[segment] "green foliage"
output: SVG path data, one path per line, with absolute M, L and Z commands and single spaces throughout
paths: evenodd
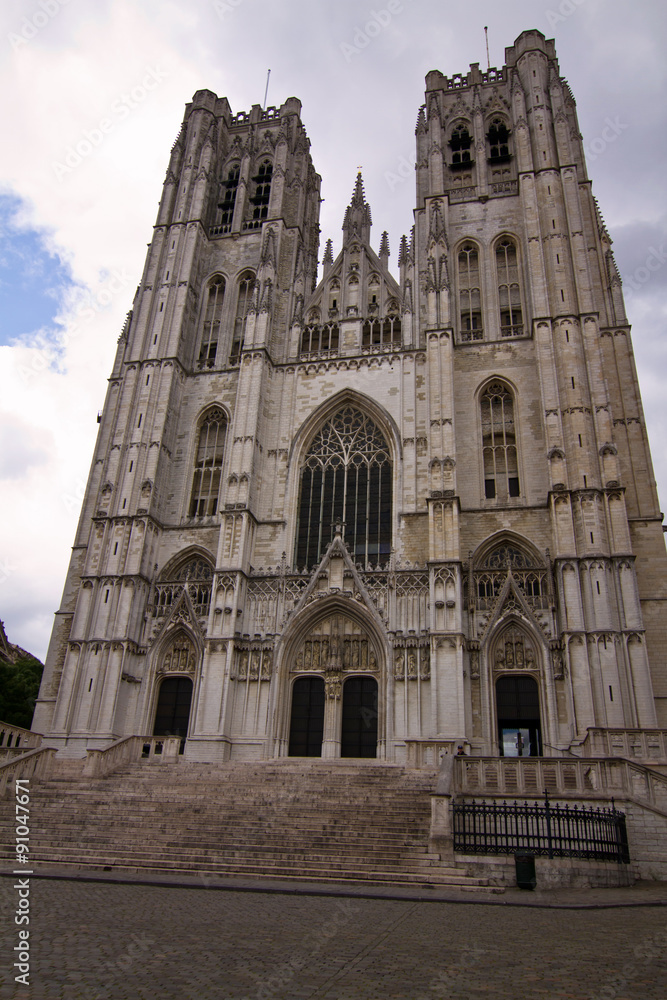
M 11 725 L 29 729 L 31 724 L 36 700 L 38 694 L 43 668 L 41 662 L 31 657 L 20 658 L 14 665 L 0 660 L 0 721 Z

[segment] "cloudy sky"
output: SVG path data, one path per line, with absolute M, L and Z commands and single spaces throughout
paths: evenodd
M 488 25 L 491 66 L 504 64 L 504 50 L 523 29 L 537 28 L 556 41 L 561 70 L 574 92 L 596 195 L 610 231 L 624 283 L 660 495 L 667 504 L 667 449 L 664 400 L 667 384 L 667 226 L 665 205 L 667 121 L 667 21 L 664 0 L 483 0 L 468 4 L 438 0 L 13 0 L 0 10 L 0 130 L 0 605 L 10 639 L 43 658 L 64 579 L 117 337 L 139 281 L 169 155 L 187 102 L 198 88 L 227 96 L 234 113 L 263 102 L 267 73 L 271 69 L 268 105 L 299 96 L 316 168 L 322 176 L 322 243 L 331 236 L 338 251 L 343 214 L 360 164 L 374 220 L 373 241 L 376 251 L 383 228 L 389 231 L 394 269 L 399 239 L 412 226 L 414 129 L 427 71 L 465 72 L 472 61 L 487 66 L 483 26 Z

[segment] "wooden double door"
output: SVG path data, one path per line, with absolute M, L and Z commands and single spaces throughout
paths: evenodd
M 374 758 L 377 754 L 378 718 L 378 683 L 373 677 L 348 677 L 343 684 L 340 718 L 340 753 L 342 757 L 355 758 Z M 293 687 L 290 725 L 289 756 L 321 756 L 324 733 L 326 700 L 324 678 L 316 676 L 297 678 Z

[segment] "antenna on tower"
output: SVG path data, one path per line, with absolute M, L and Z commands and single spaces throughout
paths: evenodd
M 265 92 L 263 107 L 263 110 L 266 110 L 267 95 L 268 95 L 269 80 L 271 71 L 272 70 L 268 69 L 267 74 L 267 78 Z
M 487 70 L 490 69 L 489 44 L 488 46 L 488 26 L 485 26 L 484 28 L 486 44 L 487 62 Z

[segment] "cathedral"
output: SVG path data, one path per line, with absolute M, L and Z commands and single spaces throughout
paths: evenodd
M 445 76 L 432 70 L 417 118 L 414 226 L 400 243 L 397 276 L 390 271 L 387 233 L 372 248 L 370 208 L 359 173 L 343 216 L 341 253 L 327 240 L 318 273 L 320 185 L 296 97 L 278 106 L 233 113 L 227 100 L 203 89 L 194 95 L 173 148 L 145 268 L 118 344 L 61 606 L 58 611 L 33 724 L 48 745 L 76 757 L 128 736 L 174 738 L 178 754 L 191 761 L 266 760 L 282 757 L 370 758 L 402 764 L 423 745 L 474 757 L 557 757 L 574 753 L 591 731 L 644 731 L 667 726 L 666 632 L 667 564 L 662 525 L 620 280 L 607 232 L 588 178 L 573 96 L 559 69 L 553 42 L 531 29 L 507 49 L 504 67 Z

